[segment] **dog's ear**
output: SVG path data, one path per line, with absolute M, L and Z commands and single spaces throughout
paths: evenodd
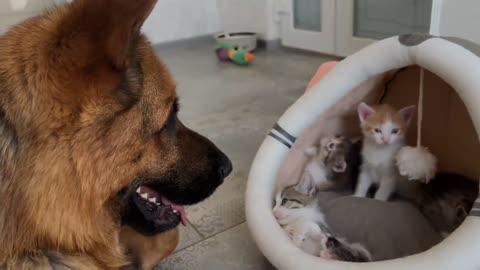
M 62 52 L 71 59 L 74 55 L 74 66 L 85 69 L 100 64 L 104 65 L 107 64 L 113 69 L 119 71 L 124 71 L 128 66 L 128 57 L 132 44 L 139 35 L 142 25 L 153 9 L 158 0 L 76 0 L 63 11 L 59 15 L 56 49 L 62 57 Z

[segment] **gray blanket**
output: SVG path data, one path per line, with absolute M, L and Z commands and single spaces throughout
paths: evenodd
M 326 220 L 333 233 L 339 237 L 343 237 L 350 242 L 362 243 L 371 253 L 374 261 L 378 261 L 392 259 L 411 255 L 422 252 L 439 243 L 442 239 L 441 235 L 435 231 L 429 222 L 416 207 L 407 202 L 384 202 L 372 199 L 338 195 L 330 192 L 326 192 L 318 195 L 324 199 L 319 203 L 325 214 Z

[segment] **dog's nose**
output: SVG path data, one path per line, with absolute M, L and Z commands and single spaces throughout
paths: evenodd
M 233 168 L 231 160 L 228 158 L 226 154 L 221 151 L 218 151 L 218 162 L 217 164 L 219 165 L 218 170 L 219 173 L 222 178 L 225 178 L 232 172 Z
M 232 172 L 233 168 L 231 161 L 225 155 L 225 159 L 224 157 L 222 164 L 219 169 L 219 172 L 222 177 L 225 178 Z

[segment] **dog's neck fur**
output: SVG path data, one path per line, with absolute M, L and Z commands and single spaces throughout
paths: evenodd
M 3 184 L 3 180 L 4 176 L 10 168 L 6 168 L 6 164 L 5 160 L 14 160 L 18 147 L 18 139 L 14 128 L 6 118 L 4 113 L 0 108 L 0 184 Z
M 113 217 L 104 209 L 89 205 L 89 198 L 78 199 L 81 193 L 74 190 L 82 187 L 69 185 L 69 189 L 63 188 L 61 192 L 51 192 L 53 186 L 61 186 L 63 182 L 80 183 L 74 180 L 77 175 L 73 165 L 67 170 L 55 170 L 59 165 L 70 161 L 64 152 L 60 154 L 51 150 L 41 151 L 46 139 L 55 138 L 52 134 L 58 127 L 59 120 L 69 111 L 63 110 L 54 103 L 38 99 L 37 95 L 40 91 L 47 95 L 45 88 L 30 84 L 25 72 L 30 71 L 37 63 L 37 58 L 20 54 L 32 50 L 16 48 L 7 42 L 19 43 L 23 33 L 17 29 L 17 34 L 8 33 L 1 37 L 0 60 L 0 219 L 0 241 L 3 245 L 0 249 L 0 269 L 38 269 L 43 267 L 23 266 L 27 263 L 42 263 L 51 260 L 42 253 L 57 250 L 75 253 L 82 251 L 86 253 L 92 250 L 102 250 L 90 256 L 97 268 L 80 268 L 82 269 L 117 269 L 127 261 L 124 250 L 119 245 L 120 217 Z M 23 66 L 11 66 L 18 58 L 30 60 Z M 49 116 L 37 117 L 42 111 L 47 111 Z M 55 173 L 45 174 L 47 168 Z M 21 106 L 14 106 L 10 103 L 17 103 Z M 49 160 L 42 164 L 39 160 Z M 51 207 L 55 205 L 62 205 L 62 207 Z M 28 164 L 21 167 L 17 164 Z M 36 205 L 30 202 L 37 200 Z M 41 106 L 49 107 L 49 111 Z M 79 216 L 80 211 L 85 216 Z M 49 117 L 58 113 L 54 118 Z M 43 128 L 38 128 L 41 123 Z M 45 156 L 46 152 L 51 156 Z M 37 220 L 31 216 L 37 216 Z
M 91 234 L 96 230 L 89 223 L 83 226 L 90 229 L 82 232 L 77 231 L 73 239 L 60 228 L 51 228 L 50 232 L 44 231 L 31 231 L 27 234 L 18 232 L 25 229 L 23 225 L 28 226 L 29 221 L 27 211 L 38 211 L 38 209 L 27 209 L 21 204 L 22 196 L 18 197 L 18 191 L 12 191 L 12 181 L 21 181 L 23 173 L 17 170 L 16 165 L 21 156 L 20 153 L 20 143 L 28 143 L 28 137 L 23 140 L 16 131 L 15 127 L 8 118 L 7 114 L 0 108 L 0 204 L 5 206 L 0 207 L 0 220 L 9 221 L 0 223 L 0 240 L 3 244 L 0 250 L 0 270 L 8 269 L 35 269 L 39 264 L 29 266 L 32 262 L 32 258 L 41 262 L 47 263 L 54 269 L 96 269 L 91 267 L 77 268 L 78 260 L 72 260 L 72 266 L 64 265 L 60 265 L 55 261 L 55 257 L 50 256 L 50 251 L 55 250 L 56 241 L 55 237 L 50 237 L 53 232 L 58 238 L 65 237 L 70 237 L 71 246 L 74 247 L 76 242 L 75 237 L 81 238 L 90 237 L 90 245 L 101 245 L 109 242 L 113 246 L 119 247 L 114 253 L 108 252 L 112 250 L 106 247 L 104 254 L 94 254 L 85 262 L 85 265 L 105 266 L 106 269 L 112 266 L 103 264 L 104 261 L 111 262 L 116 262 L 115 268 L 122 266 L 126 260 L 124 253 L 119 244 L 112 244 L 115 242 L 119 243 L 118 235 L 111 236 L 111 240 L 103 239 L 101 235 Z M 99 219 L 117 220 L 118 222 L 109 223 L 112 232 L 116 231 L 120 231 L 120 218 L 108 216 L 106 213 L 101 213 L 96 210 Z M 49 237 L 50 244 L 39 244 L 38 237 Z M 8 200 L 11 201 L 19 200 L 19 203 L 14 203 L 14 207 L 4 207 L 8 204 L 1 203 Z M 52 212 L 52 217 L 44 216 L 46 220 L 53 219 L 56 214 Z M 22 217 L 23 220 L 18 220 L 13 223 L 13 217 Z M 69 259 L 68 254 L 62 254 L 64 261 Z M 21 227 L 15 227 L 19 224 L 23 224 Z M 64 226 L 72 226 L 65 223 Z M 84 221 L 77 221 L 83 224 Z

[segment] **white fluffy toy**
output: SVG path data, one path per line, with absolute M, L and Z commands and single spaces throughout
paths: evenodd
M 405 146 L 398 153 L 396 159 L 397 166 L 401 175 L 406 177 L 410 180 L 415 180 L 427 183 L 435 176 L 437 168 L 437 158 L 425 147 L 421 146 L 423 111 L 424 79 L 424 70 L 421 68 L 420 79 L 420 87 L 419 96 L 418 113 L 417 136 L 417 147 Z

